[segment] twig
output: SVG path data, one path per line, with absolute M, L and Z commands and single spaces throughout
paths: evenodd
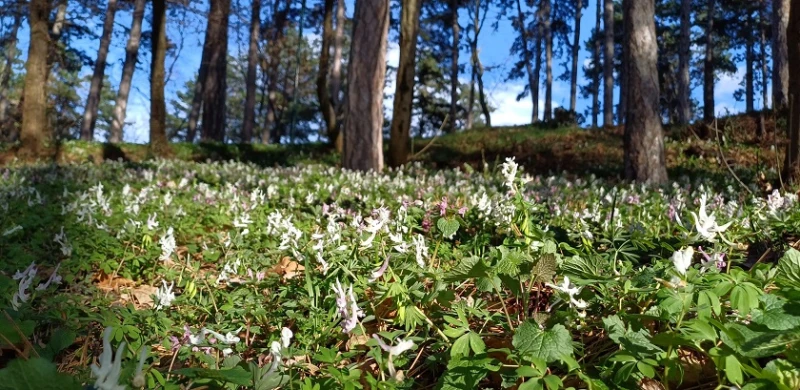
M 717 119 L 715 119 L 714 122 L 715 137 L 718 148 L 719 153 L 722 160 L 730 173 L 734 178 L 751 196 L 755 196 L 752 190 L 748 187 L 747 187 L 733 170 L 729 163 L 728 163 L 723 151 L 720 140 L 719 134 L 719 130 L 717 124 Z
M 449 119 L 449 115 L 446 115 L 444 120 L 442 124 L 438 130 L 436 135 L 418 152 L 409 158 L 409 161 L 414 161 L 432 145 L 434 144 L 437 139 L 441 136 L 442 131 L 444 127 L 447 123 Z

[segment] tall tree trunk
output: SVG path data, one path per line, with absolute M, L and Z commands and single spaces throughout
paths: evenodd
M 754 98 L 755 94 L 754 85 L 754 72 L 755 60 L 753 32 L 752 30 L 753 26 L 752 14 L 749 9 L 744 24 L 746 37 L 745 40 L 745 65 L 746 69 L 745 74 L 745 98 L 746 112 L 750 113 L 754 111 Z
M 199 69 L 198 76 L 195 82 L 191 108 L 187 121 L 187 127 L 186 142 L 194 142 L 196 135 L 198 125 L 203 104 L 203 85 L 204 87 L 208 66 L 208 62 L 205 49 L 201 57 L 201 64 Z
M 775 109 L 780 109 L 789 105 L 788 92 L 789 80 L 788 53 L 787 28 L 788 28 L 791 0 L 773 0 L 772 33 L 772 57 L 773 61 L 772 78 L 772 89 L 773 99 L 772 104 Z
M 667 176 L 662 127 L 659 102 L 660 98 L 659 81 L 657 65 L 658 51 L 655 23 L 655 9 L 654 0 L 623 0 L 624 19 L 626 32 L 627 60 L 628 81 L 630 88 L 626 88 L 628 109 L 625 121 L 624 152 L 625 177 L 630 180 L 654 184 L 661 184 L 667 182 Z
M 269 59 L 267 92 L 268 98 L 268 108 L 265 119 L 265 127 L 262 134 L 262 139 L 266 144 L 267 139 L 271 139 L 271 142 L 279 144 L 282 137 L 281 129 L 276 126 L 278 122 L 277 114 L 278 96 L 278 80 L 280 67 L 285 41 L 284 31 L 288 24 L 288 14 L 291 8 L 292 0 L 285 0 L 283 8 L 278 11 L 279 6 L 277 1 L 274 6 L 274 14 L 272 38 L 269 47 Z
M 583 0 L 576 0 L 576 5 L 574 27 L 574 32 L 572 50 L 571 78 L 570 91 L 570 111 L 577 112 L 577 101 L 578 67 L 581 39 L 581 24 L 583 5 Z
M 540 80 L 542 64 L 542 57 L 543 29 L 540 20 L 538 23 L 537 33 L 534 50 L 534 59 L 533 82 L 531 87 L 532 99 L 534 101 L 534 105 L 532 115 L 534 119 L 534 123 L 540 122 L 539 115 L 540 85 Z
M 321 51 L 319 59 L 319 68 L 317 80 L 317 93 L 323 118 L 326 125 L 326 134 L 331 144 L 335 146 L 337 129 L 337 117 L 334 106 L 332 105 L 328 81 L 328 77 L 330 70 L 330 54 L 331 44 L 334 39 L 333 24 L 334 0 L 324 0 L 324 14 Z
M 206 33 L 206 44 L 203 51 L 209 50 L 207 68 L 203 88 L 203 102 L 205 106 L 212 109 L 202 110 L 202 140 L 223 142 L 225 138 L 226 112 L 225 108 L 226 94 L 228 30 L 228 24 L 230 9 L 230 0 L 211 0 L 208 25 Z
M 31 0 L 29 4 L 29 30 L 30 34 L 28 54 L 26 65 L 25 86 L 23 91 L 22 120 L 20 135 L 22 145 L 20 152 L 22 156 L 39 156 L 50 137 L 47 124 L 47 107 L 46 90 L 47 68 L 47 56 L 50 39 L 48 32 L 48 20 L 50 9 L 48 0 Z
M 476 68 L 473 63 L 470 72 L 470 78 L 468 99 L 467 106 L 465 122 L 465 130 L 471 130 L 473 127 L 474 117 L 473 112 L 475 107 L 474 103 L 476 90 Z
M 679 124 L 686 124 L 691 120 L 690 87 L 691 34 L 691 18 L 692 0 L 681 0 L 681 7 L 680 38 L 679 57 L 678 102 L 678 120 Z
M 790 14 L 787 31 L 787 42 L 791 42 L 788 46 L 788 66 L 790 70 L 789 79 L 789 103 L 791 106 L 789 110 L 790 115 L 788 123 L 789 141 L 786 152 L 785 157 L 783 177 L 791 183 L 797 183 L 800 179 L 800 0 L 792 0 Z
M 393 108 L 393 115 L 390 132 L 389 163 L 391 167 L 398 167 L 406 163 L 408 159 L 409 149 L 416 62 L 417 35 L 419 30 L 420 4 L 419 0 L 407 0 L 402 3 L 400 33 L 400 54 Z
M 599 127 L 599 120 L 600 104 L 599 100 L 600 88 L 600 71 L 601 49 L 601 41 L 599 38 L 599 34 L 601 30 L 602 10 L 602 0 L 597 0 L 596 7 L 596 17 L 595 32 L 596 37 L 593 49 L 593 61 L 594 71 L 592 83 L 592 127 L 596 129 Z
M 115 105 L 113 118 L 111 126 L 109 142 L 114 143 L 118 143 L 122 141 L 123 137 L 123 129 L 126 115 L 126 111 L 129 94 L 131 87 L 133 75 L 136 68 L 140 44 L 143 20 L 146 0 L 135 0 L 130 35 L 126 48 L 126 54 L 120 83 Z
M 768 71 L 766 47 L 767 47 L 767 30 L 769 23 L 769 21 L 766 16 L 767 10 L 767 0 L 762 0 L 759 9 L 759 21 L 760 41 L 759 46 L 760 52 L 761 74 L 762 78 L 761 82 L 762 102 L 762 114 L 768 106 L 768 92 L 767 88 L 768 84 Z
M 705 43 L 704 74 L 703 94 L 704 98 L 704 111 L 703 120 L 709 124 L 714 121 L 715 115 L 715 102 L 714 93 L 715 79 L 714 56 L 714 22 L 716 11 L 716 0 L 707 0 L 707 19 Z
M 545 50 L 546 64 L 545 68 L 546 76 L 545 101 L 544 108 L 544 113 L 543 117 L 545 122 L 551 121 L 552 117 L 552 85 L 553 81 L 552 66 L 552 59 L 553 55 L 552 50 L 553 41 L 552 30 L 552 9 L 550 0 L 542 0 L 540 7 L 543 9 L 543 19 Z
M 342 57 L 344 42 L 346 20 L 344 0 L 337 0 L 336 11 L 336 28 L 335 33 L 333 63 L 331 72 L 330 89 L 331 99 L 337 118 L 337 126 L 335 129 L 335 133 L 331 135 L 335 147 L 338 152 L 342 152 L 343 142 L 341 130 L 342 124 L 340 118 L 343 112 L 343 106 L 341 97 L 342 91 Z
M 348 96 L 345 118 L 343 168 L 364 171 L 382 171 L 383 167 L 383 92 L 386 69 L 385 61 L 389 22 L 389 0 L 356 0 L 353 24 L 352 42 L 348 72 Z
M 623 43 L 622 48 L 622 57 L 620 61 L 621 65 L 620 70 L 618 75 L 619 79 L 619 88 L 620 92 L 618 97 L 619 101 L 617 108 L 616 117 L 618 123 L 620 124 L 624 123 L 627 109 L 627 97 L 624 92 L 629 87 L 628 80 L 627 64 L 628 48 Z M 622 30 L 622 40 L 624 43 L 628 33 L 626 29 L 626 25 L 623 23 L 621 30 Z
M 101 92 L 103 85 L 103 81 L 105 74 L 106 61 L 112 37 L 115 16 L 117 8 L 117 0 L 109 0 L 107 6 L 101 38 L 94 70 L 91 81 L 81 128 L 81 139 L 85 141 L 92 141 L 94 138 L 94 134 L 97 118 L 97 112 L 100 101 Z
M 456 131 L 459 95 L 459 60 L 459 56 L 460 26 L 458 20 L 458 14 L 459 0 L 450 0 L 450 4 L 452 37 L 451 58 L 451 69 L 450 76 L 451 80 L 449 120 L 447 124 L 447 132 L 452 133 Z
M 260 17 L 261 11 L 261 0 L 252 0 L 250 32 L 248 54 L 248 65 L 245 83 L 246 85 L 246 92 L 244 112 L 244 120 L 241 137 L 243 143 L 250 143 L 253 137 L 254 129 L 256 122 L 255 117 L 256 95 L 257 72 L 258 62 L 258 42 L 261 25 L 261 21 Z
M 484 85 L 483 78 L 484 69 L 479 57 L 477 57 L 477 71 L 476 75 L 478 86 L 478 96 L 481 107 L 482 112 L 484 116 L 486 126 L 492 128 L 491 115 L 489 107 L 484 89 Z
M 6 128 L 10 129 L 14 127 L 6 124 L 9 104 L 8 96 L 10 89 L 10 82 L 14 61 L 16 57 L 18 39 L 17 35 L 23 19 L 23 7 L 19 4 L 14 10 L 14 20 L 8 36 L 8 41 L 5 49 L 6 59 L 0 79 L 0 135 Z
M 613 0 L 604 0 L 604 53 L 604 111 L 604 126 L 614 126 L 614 63 L 615 50 L 614 33 L 614 5 Z
M 166 44 L 166 0 L 153 0 L 152 29 L 152 41 L 150 89 L 150 147 L 155 155 L 164 155 L 168 153 L 169 147 L 166 132 L 165 74 Z
M 529 45 L 530 39 L 530 35 L 521 5 L 521 0 L 516 0 L 518 15 L 517 21 L 523 44 L 523 53 L 532 101 L 532 114 L 531 123 L 535 123 L 538 122 L 538 78 L 535 74 L 531 64 L 533 57 Z

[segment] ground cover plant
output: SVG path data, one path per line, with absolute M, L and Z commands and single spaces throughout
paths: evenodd
M 363 174 L 320 165 L 268 168 L 238 162 L 199 163 L 161 160 L 124 163 L 19 166 L 0 170 L 0 270 L 0 345 L 3 350 L 0 389 L 238 388 L 353 389 L 367 388 L 670 389 L 800 389 L 800 253 L 795 249 L 800 223 L 796 194 L 775 190 L 762 197 L 754 187 L 745 191 L 732 177 L 719 181 L 683 178 L 663 188 L 609 182 L 595 177 L 531 176 L 510 157 L 499 164 L 434 171 L 415 165 L 381 174 Z

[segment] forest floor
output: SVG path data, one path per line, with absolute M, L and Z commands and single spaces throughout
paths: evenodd
M 514 126 L 508 127 L 481 128 L 460 133 L 413 140 L 412 145 L 412 159 L 431 169 L 472 167 L 481 170 L 485 164 L 493 165 L 512 155 L 528 173 L 541 175 L 558 174 L 576 175 L 591 174 L 607 179 L 617 179 L 622 172 L 624 127 L 616 127 L 593 131 L 575 127 Z M 716 125 L 720 138 L 714 137 L 715 127 L 702 124 L 665 128 L 668 171 L 672 177 L 701 175 L 710 178 L 729 175 L 732 169 L 745 182 L 761 179 L 778 184 L 777 169 L 783 162 L 782 151 L 786 142 L 782 125 L 778 124 L 779 136 L 775 137 L 776 124 L 771 113 L 764 114 L 763 136 L 759 137 L 760 113 L 720 118 Z M 327 144 L 315 143 L 286 145 L 189 143 L 173 143 L 171 159 L 195 162 L 222 161 L 233 160 L 265 167 L 276 166 L 292 166 L 303 163 L 320 163 L 337 167 L 342 159 Z M 94 143 L 68 141 L 51 148 L 50 153 L 59 163 L 99 162 L 120 159 L 127 162 L 141 162 L 151 158 L 147 145 Z M 0 165 L 18 162 L 13 146 L 0 146 Z

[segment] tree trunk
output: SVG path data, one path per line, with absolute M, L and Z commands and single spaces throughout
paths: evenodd
M 460 26 L 458 20 L 458 14 L 459 0 L 450 0 L 450 4 L 452 36 L 451 59 L 451 72 L 450 76 L 451 80 L 449 120 L 447 124 L 447 133 L 455 133 L 457 122 L 457 113 L 459 97 L 459 63 L 459 56 Z
M 601 45 L 601 41 L 599 38 L 599 32 L 601 31 L 602 9 L 602 0 L 597 0 L 596 7 L 596 19 L 595 30 L 597 39 L 595 39 L 593 50 L 593 61 L 594 71 L 592 83 L 592 127 L 596 129 L 599 127 L 599 120 L 600 104 L 599 100 L 600 86 L 600 75 Z
M 714 31 L 714 23 L 716 7 L 716 0 L 708 0 L 707 21 L 705 43 L 704 74 L 703 94 L 704 98 L 704 114 L 703 119 L 708 124 L 712 123 L 715 118 L 715 102 L 714 93 L 715 79 L 714 56 L 714 41 L 713 37 Z
M 166 47 L 167 43 L 166 34 L 166 0 L 153 0 L 153 6 L 151 43 L 152 51 L 151 56 L 150 111 L 150 147 L 155 155 L 159 156 L 168 154 L 169 148 L 166 132 L 165 74 Z
M 407 0 L 402 3 L 400 33 L 400 54 L 393 108 L 393 115 L 390 134 L 389 157 L 389 164 L 393 167 L 398 167 L 406 163 L 408 159 L 409 149 L 415 76 L 417 37 L 419 29 L 420 7 L 419 0 Z
M 113 118 L 111 126 L 109 142 L 114 143 L 118 143 L 122 141 L 123 137 L 123 129 L 126 115 L 126 111 L 129 94 L 131 87 L 133 75 L 136 68 L 140 44 L 143 20 L 146 0 L 135 0 L 130 35 L 126 48 L 126 55 L 123 67 L 121 79 L 115 105 Z
M 344 0 L 337 0 L 336 17 L 336 26 L 334 44 L 334 48 L 333 63 L 331 72 L 330 89 L 331 98 L 337 118 L 340 118 L 343 112 L 343 106 L 341 97 L 342 91 L 342 57 L 344 42 L 346 20 Z M 338 152 L 342 152 L 342 142 L 343 142 L 341 130 L 342 125 L 341 120 L 337 120 L 337 125 L 335 132 L 332 136 L 335 147 Z
M 47 57 L 50 38 L 48 34 L 48 20 L 50 8 L 48 0 L 31 0 L 29 4 L 29 30 L 30 34 L 28 54 L 26 65 L 25 86 L 23 91 L 22 116 L 22 122 L 20 136 L 22 142 L 20 153 L 23 157 L 35 157 L 40 155 L 45 145 L 49 140 L 49 135 L 47 123 L 47 101 L 46 97 Z
M 383 92 L 386 69 L 385 61 L 389 21 L 389 0 L 356 0 L 353 22 L 352 44 L 348 72 L 348 94 L 345 118 L 343 167 L 347 169 L 366 171 L 374 170 L 380 172 L 383 168 L 383 138 L 382 134 L 383 122 Z
M 679 124 L 688 124 L 692 117 L 691 110 L 690 96 L 691 92 L 690 81 L 691 39 L 691 18 L 692 0 L 681 0 L 681 7 L 680 37 L 679 58 L 678 102 L 678 120 Z
M 211 0 L 206 40 L 204 51 L 209 50 L 207 66 L 207 72 L 203 81 L 203 103 L 208 109 L 202 110 L 202 140 L 223 142 L 225 138 L 226 112 L 226 95 L 228 28 L 228 22 L 230 10 L 230 0 Z
M 614 5 L 613 0 L 605 0 L 604 3 L 604 68 L 604 111 L 604 126 L 614 126 L 614 63 L 615 49 L 614 36 Z
M 540 80 L 542 64 L 542 43 L 543 29 L 540 21 L 538 24 L 536 41 L 534 51 L 534 63 L 532 93 L 532 99 L 535 103 L 534 104 L 532 115 L 534 119 L 534 123 L 540 122 L 539 116 L 540 84 Z
M 533 58 L 531 51 L 529 47 L 530 37 L 525 20 L 524 14 L 521 5 L 521 0 L 517 0 L 518 19 L 517 21 L 522 39 L 523 43 L 523 53 L 526 71 L 528 76 L 529 85 L 532 101 L 532 114 L 531 123 L 535 123 L 538 122 L 538 77 L 535 76 L 534 71 L 531 65 Z
M 622 58 L 620 59 L 621 67 L 618 75 L 619 79 L 619 90 L 618 103 L 616 115 L 617 123 L 622 124 L 625 120 L 627 108 L 627 97 L 624 91 L 628 89 L 627 59 L 627 52 L 628 48 L 623 43 L 622 48 Z M 628 33 L 626 29 L 626 25 L 623 23 L 621 30 L 622 30 L 622 40 L 624 43 Z
M 286 29 L 288 21 L 288 12 L 290 11 L 292 0 L 285 0 L 284 8 L 280 9 L 277 1 L 274 5 L 274 9 L 273 30 L 271 34 L 271 41 L 269 45 L 269 60 L 267 76 L 268 80 L 267 88 L 268 104 L 268 108 L 265 114 L 265 123 L 262 135 L 262 142 L 267 143 L 271 140 L 274 143 L 279 144 L 282 136 L 281 131 L 274 125 L 278 122 L 276 113 L 277 105 L 279 68 L 284 47 L 285 40 L 284 31 Z
M 261 21 L 260 17 L 261 11 L 261 0 L 252 0 L 251 15 L 251 21 L 248 54 L 248 65 L 245 83 L 246 85 L 246 92 L 244 112 L 244 120 L 241 137 L 243 143 L 250 143 L 253 137 L 255 124 L 256 89 L 258 60 L 258 42 L 261 25 Z
M 91 81 L 81 128 L 81 140 L 90 141 L 94 140 L 94 134 L 97 118 L 97 114 L 105 73 L 106 61 L 112 37 L 115 16 L 117 8 L 117 0 L 109 0 L 107 6 L 101 38 L 94 70 Z
M 658 71 L 657 67 L 658 49 L 654 15 L 655 11 L 654 0 L 624 0 L 623 5 L 626 34 L 625 45 L 627 49 L 627 66 L 629 88 L 626 89 L 628 109 L 625 121 L 624 148 L 625 177 L 630 180 L 654 184 L 661 184 L 667 182 L 667 176 L 659 101 L 660 97 Z
M 474 118 L 473 112 L 474 110 L 474 105 L 476 85 L 476 68 L 473 61 L 470 72 L 470 76 L 469 91 L 465 123 L 465 130 L 470 130 L 473 128 Z
M 485 123 L 487 127 L 492 128 L 491 115 L 487 99 L 485 94 L 484 87 L 483 77 L 484 69 L 479 57 L 477 57 L 477 74 L 476 74 L 478 86 L 478 92 L 479 102 L 481 106 L 481 109 L 485 119 Z
M 762 0 L 759 9 L 759 22 L 760 42 L 759 47 L 760 51 L 761 73 L 762 78 L 761 82 L 762 102 L 762 114 L 768 106 L 768 93 L 767 89 L 768 81 L 768 70 L 766 49 L 767 45 L 767 29 L 769 21 L 766 17 L 767 7 L 767 0 Z
M 331 44 L 334 38 L 333 25 L 334 0 L 324 0 L 324 14 L 321 51 L 319 59 L 319 68 L 317 80 L 317 93 L 321 112 L 326 125 L 326 134 L 331 144 L 335 146 L 338 126 L 336 113 L 331 101 L 328 81 L 328 77 L 330 70 L 330 54 Z
M 789 103 L 791 106 L 789 110 L 790 115 L 788 123 L 789 141 L 785 156 L 783 177 L 790 183 L 797 183 L 800 179 L 800 0 L 792 0 L 790 14 L 787 31 L 787 42 L 791 42 L 787 48 L 789 73 Z
M 578 68 L 581 39 L 581 24 L 583 4 L 583 0 L 576 0 L 576 6 L 574 26 L 574 32 L 572 50 L 571 78 L 570 93 L 570 111 L 577 112 L 577 100 Z
M 552 85 L 553 81 L 552 66 L 552 59 L 553 55 L 552 50 L 553 41 L 552 30 L 552 9 L 550 0 L 543 0 L 540 6 L 543 10 L 543 20 L 545 48 L 546 65 L 545 69 L 546 75 L 545 102 L 544 107 L 544 113 L 543 118 L 546 123 L 552 120 Z
M 772 57 L 773 61 L 772 78 L 773 108 L 778 109 L 785 107 L 789 104 L 788 93 L 789 80 L 788 53 L 787 28 L 788 27 L 790 10 L 790 0 L 773 0 L 772 39 Z
M 8 42 L 5 50 L 6 58 L 2 74 L 0 74 L 0 135 L 6 128 L 11 129 L 15 126 L 6 125 L 9 102 L 8 96 L 10 88 L 10 82 L 14 61 L 17 54 L 16 52 L 18 40 L 17 35 L 23 19 L 23 7 L 19 4 L 14 11 L 14 20 L 10 31 L 8 35 Z M 8 141 L 1 138 L 0 141 Z
M 744 23 L 746 37 L 745 40 L 745 65 L 746 69 L 745 74 L 745 98 L 746 112 L 750 113 L 754 111 L 754 72 L 755 60 L 753 32 L 753 22 L 751 14 L 748 9 L 748 14 Z

